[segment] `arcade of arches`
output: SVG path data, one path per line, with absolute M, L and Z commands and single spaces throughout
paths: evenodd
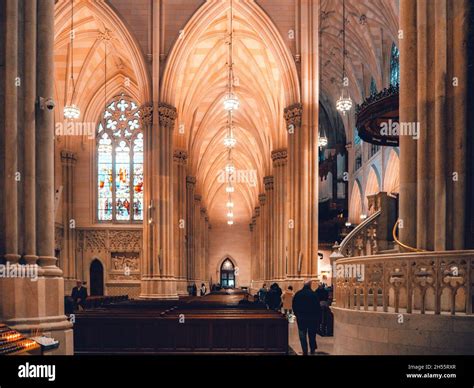
M 472 76 L 467 70 L 472 63 L 472 8 L 468 0 L 439 1 L 432 5 L 415 0 L 133 0 L 6 0 L 1 4 L 0 123 L 0 161 L 3 183 L 0 187 L 0 263 L 39 264 L 39 282 L 7 277 L 0 279 L 0 320 L 23 332 L 36 328 L 53 333 L 60 341 L 59 353 L 73 354 L 73 325 L 64 314 L 63 298 L 82 279 L 93 297 L 127 295 L 129 299 L 171 301 L 186 297 L 192 284 L 248 290 L 253 295 L 266 283 L 301 288 L 305 279 L 312 278 L 333 288 L 334 350 L 335 354 L 432 353 L 473 353 L 472 304 L 474 276 L 474 146 L 472 124 Z M 396 133 L 396 143 L 379 142 L 368 128 L 388 118 L 420 128 L 417 134 Z M 443 343 L 434 337 L 447 338 L 436 325 L 425 321 L 425 311 L 451 324 L 445 326 L 464 334 Z M 346 274 L 336 277 L 337 267 L 365 264 L 365 282 Z M 400 312 L 412 316 L 412 327 L 392 329 L 389 321 Z M 345 113 L 335 107 L 343 89 L 354 105 Z M 230 90 L 238 99 L 238 108 L 223 109 Z M 78 117 L 64 118 L 64 111 L 78 109 Z M 381 316 L 367 324 L 367 309 Z M 370 336 L 360 329 L 365 325 L 374 326 Z M 424 334 L 411 340 L 417 329 Z

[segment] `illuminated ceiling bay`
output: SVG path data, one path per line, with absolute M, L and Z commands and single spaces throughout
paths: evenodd
M 228 116 L 223 106 L 223 100 L 228 90 L 228 72 L 230 17 L 230 2 L 211 2 L 204 5 L 185 28 L 168 61 L 164 76 L 162 100 L 175 106 L 178 111 L 177 129 L 174 136 L 174 146 L 188 151 L 188 173 L 197 177 L 196 192 L 200 193 L 213 224 L 226 222 L 227 184 L 222 173 L 228 160 L 228 152 L 223 142 L 228 130 Z M 285 107 L 299 100 L 296 70 L 288 53 L 274 27 L 263 12 L 255 4 L 233 1 L 233 47 L 234 91 L 240 102 L 240 108 L 233 113 L 233 134 L 238 143 L 232 151 L 232 159 L 236 169 L 234 176 L 235 191 L 233 195 L 235 225 L 248 224 L 258 200 L 258 194 L 263 193 L 263 177 L 271 174 L 271 150 L 286 147 L 286 132 L 283 113 Z

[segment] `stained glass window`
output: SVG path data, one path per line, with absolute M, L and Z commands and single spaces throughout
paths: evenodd
M 107 221 L 130 222 L 143 220 L 143 145 L 143 134 L 140 122 L 140 115 L 138 104 L 125 95 L 120 95 L 111 100 L 107 105 L 98 124 L 97 135 L 97 207 L 98 221 Z
M 399 84 L 400 75 L 399 64 L 399 50 L 395 44 L 393 42 L 391 51 L 390 70 L 390 85 L 395 86 Z
M 376 83 L 374 78 L 372 76 L 370 86 L 370 94 L 372 95 L 377 94 L 377 88 Z

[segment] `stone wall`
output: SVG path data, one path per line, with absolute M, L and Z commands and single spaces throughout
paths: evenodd
M 333 307 L 335 330 L 334 354 L 339 355 L 459 355 L 474 354 L 474 315 L 460 315 L 456 316 L 427 314 L 403 314 L 350 310 Z

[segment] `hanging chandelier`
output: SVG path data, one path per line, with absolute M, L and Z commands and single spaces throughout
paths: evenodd
M 235 167 L 231 160 L 226 166 L 225 169 L 226 173 L 229 175 L 233 174 L 235 171 Z
M 318 145 L 320 149 L 327 146 L 328 142 L 328 140 L 326 136 L 320 134 L 318 138 Z
M 64 106 L 63 113 L 65 120 L 77 120 L 80 116 L 80 110 L 78 106 L 73 103 L 75 95 L 74 69 L 74 59 L 73 55 L 74 49 L 73 42 L 75 37 L 74 28 L 74 0 L 71 0 L 71 19 L 70 42 L 70 48 L 71 46 L 70 54 L 71 70 L 70 68 L 71 77 L 71 81 L 73 89 L 71 99 L 71 104 L 67 104 Z
M 226 187 L 226 192 L 229 193 L 233 193 L 234 191 L 234 187 L 230 185 Z
M 233 213 L 234 212 L 230 211 L 227 213 L 227 217 L 232 218 L 233 217 Z
M 232 220 L 228 220 L 227 223 L 229 225 L 233 225 L 234 223 L 234 221 Z
M 228 91 L 224 98 L 223 103 L 225 111 L 231 112 L 239 108 L 240 104 L 238 96 L 234 93 L 233 88 L 234 84 L 233 63 L 233 4 L 232 0 L 230 0 L 230 21 L 229 36 L 228 70 Z
M 234 137 L 233 132 L 232 113 L 230 110 L 228 114 L 227 133 L 223 142 L 225 147 L 229 149 L 231 149 L 235 147 L 237 143 L 237 139 Z
M 230 198 L 226 205 L 228 208 L 233 208 L 234 206 L 234 204 Z
M 336 101 L 336 109 L 344 115 L 351 109 L 353 104 L 352 100 L 349 95 L 349 92 L 345 89 L 347 88 L 346 81 L 345 61 L 346 61 L 346 27 L 345 4 L 345 0 L 343 0 L 343 31 L 342 29 L 343 37 L 343 58 L 342 81 L 342 89 L 340 98 Z

